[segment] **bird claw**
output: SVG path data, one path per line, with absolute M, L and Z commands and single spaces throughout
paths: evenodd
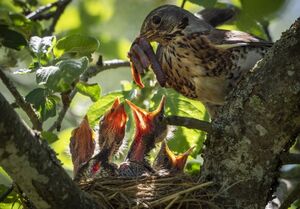
M 162 87 L 164 87 L 166 82 L 166 78 L 164 73 L 162 70 L 161 65 L 160 65 L 150 44 L 145 38 L 139 37 L 134 40 L 134 41 L 131 46 L 128 56 L 131 62 L 131 69 L 134 81 L 142 88 L 144 87 L 139 74 L 143 74 L 150 65 L 159 83 Z

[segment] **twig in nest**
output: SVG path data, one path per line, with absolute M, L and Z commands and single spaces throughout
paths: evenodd
M 42 129 L 42 124 L 38 117 L 36 113 L 30 104 L 26 102 L 22 95 L 19 92 L 11 80 L 5 75 L 4 70 L 5 69 L 0 68 L 0 77 L 2 81 L 14 97 L 18 106 L 22 108 L 23 110 L 27 115 L 32 123 L 34 129 L 41 131 Z

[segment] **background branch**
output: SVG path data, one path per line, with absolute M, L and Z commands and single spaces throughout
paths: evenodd
M 5 75 L 4 70 L 4 69 L 0 67 L 0 77 L 2 81 L 14 97 L 18 106 L 22 108 L 22 110 L 26 113 L 30 120 L 34 129 L 39 130 L 39 131 L 42 130 L 42 124 L 33 108 L 32 108 L 31 104 L 27 103 L 14 85 L 12 81 Z
M 46 141 L 42 141 L 37 137 L 33 133 L 20 119 L 17 114 L 6 100 L 0 92 L 0 134 L 1 138 L 0 149 L 0 164 L 14 181 L 32 202 L 36 208 L 62 208 L 66 209 L 81 208 L 87 208 L 91 209 L 106 208 L 105 206 L 97 204 L 90 196 L 79 189 L 61 166 L 54 151 L 50 149 Z
M 119 60 L 108 60 L 110 61 L 105 61 L 98 64 L 99 65 L 89 67 L 80 77 L 79 81 L 87 82 L 89 78 L 90 78 L 96 75 L 101 72 L 106 71 L 104 70 L 114 69 L 122 67 L 129 67 L 130 65 L 131 64 L 127 61 Z M 48 130 L 48 131 L 52 131 L 56 129 L 56 130 L 60 132 L 61 124 L 72 101 L 77 92 L 77 91 L 76 87 L 69 93 L 68 98 L 69 100 L 67 105 L 64 105 L 62 109 L 59 113 L 57 119 L 51 126 Z
M 55 1 L 57 2 L 50 3 L 46 5 L 40 7 L 36 10 L 27 15 L 26 18 L 33 20 L 40 20 L 43 15 L 44 15 L 43 13 L 58 5 L 59 1 Z
M 183 126 L 190 129 L 196 129 L 204 131 L 208 133 L 212 132 L 211 131 L 211 125 L 209 122 L 200 120 L 193 118 L 184 117 L 178 116 L 168 116 L 167 118 L 166 116 L 167 124 L 172 125 L 179 126 Z
M 300 164 L 300 154 L 296 153 L 298 154 L 294 153 L 283 153 L 280 157 L 280 158 L 282 162 L 282 164 Z

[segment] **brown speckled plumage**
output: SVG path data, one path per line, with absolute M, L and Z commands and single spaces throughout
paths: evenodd
M 272 44 L 244 32 L 237 31 L 217 30 L 206 22 L 198 18 L 191 13 L 176 6 L 172 5 L 166 5 L 153 10 L 146 18 L 141 28 L 141 32 L 140 37 L 146 38 L 149 42 L 155 41 L 160 44 L 157 51 L 157 57 L 167 78 L 166 86 L 174 89 L 184 95 L 190 98 L 202 101 L 206 106 L 213 105 L 222 105 L 228 92 L 236 85 L 244 73 L 251 69 L 257 61 L 263 57 L 267 50 Z M 210 114 L 214 114 L 212 110 Z

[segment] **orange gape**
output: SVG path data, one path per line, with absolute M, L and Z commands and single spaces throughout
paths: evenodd
M 95 147 L 95 143 L 94 134 L 93 130 L 91 129 L 89 125 L 87 116 L 85 116 L 80 125 L 80 126 L 72 131 L 70 142 L 70 150 L 72 158 L 72 160 L 74 168 L 74 176 L 77 172 L 79 167 L 84 163 L 90 159 L 93 155 Z
M 117 175 L 117 166 L 111 162 L 113 156 L 119 149 L 122 144 L 125 133 L 125 129 L 127 118 L 126 112 L 125 111 L 124 104 L 120 102 L 118 97 L 114 102 L 110 109 L 104 114 L 100 120 L 99 125 L 99 133 L 98 140 L 100 151 L 93 158 L 94 148 L 90 151 L 85 145 L 91 141 L 90 138 L 86 137 L 91 130 L 88 125 L 87 118 L 81 125 L 81 126 L 73 131 L 75 137 L 71 138 L 70 148 L 72 156 L 74 167 L 74 180 L 79 181 L 83 179 L 99 176 L 101 177 Z M 94 144 L 94 138 L 93 141 Z
M 145 174 L 154 172 L 147 160 L 147 156 L 151 150 L 155 147 L 155 144 L 162 141 L 165 137 L 167 133 L 167 126 L 165 122 L 164 115 L 164 108 L 166 100 L 164 96 L 156 110 L 149 112 L 139 107 L 126 99 L 127 103 L 130 107 L 133 113 L 136 128 L 134 138 L 131 145 L 127 156 L 124 162 L 120 165 L 119 172 L 121 176 L 133 177 L 137 177 Z

